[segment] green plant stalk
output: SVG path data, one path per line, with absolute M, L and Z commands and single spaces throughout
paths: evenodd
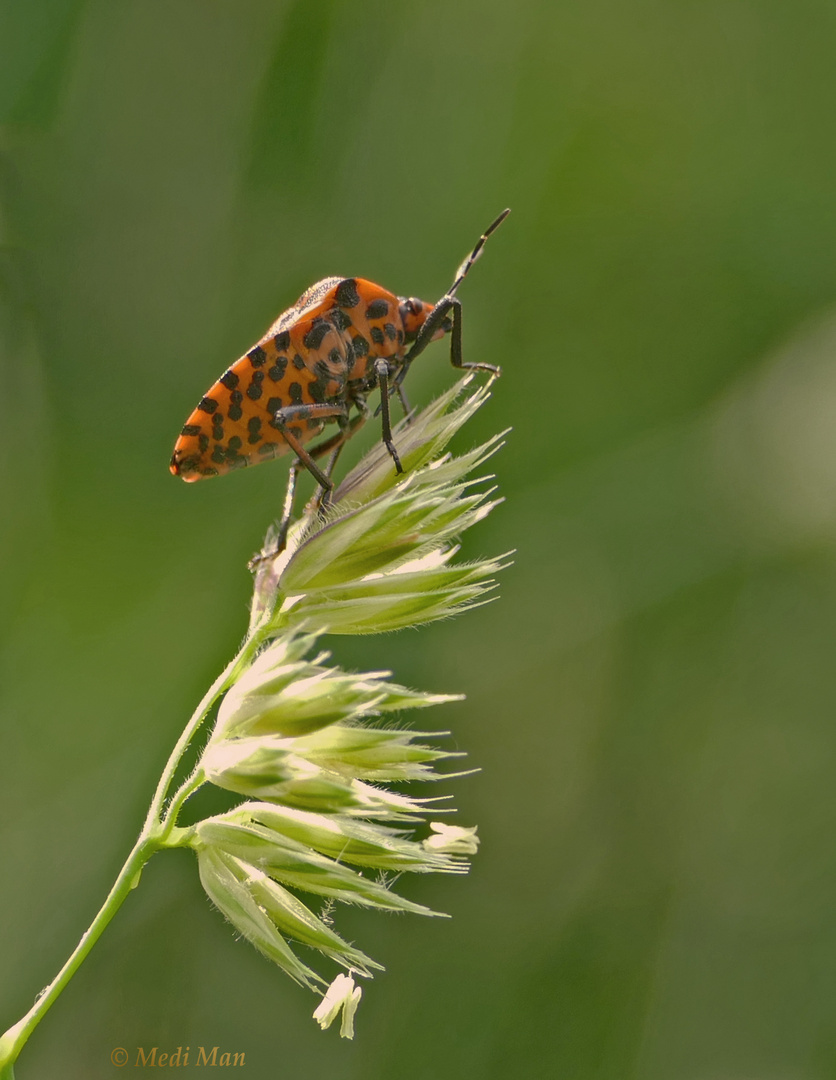
M 216 700 L 233 682 L 241 667 L 249 663 L 263 641 L 263 635 L 257 631 L 246 639 L 239 652 L 208 690 L 194 712 L 172 751 L 158 783 L 141 833 L 118 875 L 105 901 L 69 958 L 29 1011 L 0 1037 L 0 1080 L 14 1080 L 13 1065 L 29 1037 L 72 978 L 138 881 L 144 866 L 158 850 L 180 845 L 179 837 L 172 842 L 177 816 L 185 801 L 205 781 L 202 772 L 196 771 L 180 787 L 170 801 L 167 812 L 165 806 L 169 789 L 183 756 Z

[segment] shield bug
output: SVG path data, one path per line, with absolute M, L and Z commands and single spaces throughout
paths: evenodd
M 344 441 L 369 417 L 368 392 L 381 390 L 382 437 L 398 473 L 403 471 L 391 433 L 389 398 L 396 391 L 408 413 L 401 385 L 412 363 L 430 342 L 451 333 L 450 359 L 454 367 L 500 372 L 494 365 L 463 361 L 461 303 L 455 294 L 490 236 L 510 212 L 506 208 L 485 231 L 457 271 L 451 287 L 437 303 L 400 297 L 363 278 L 330 277 L 317 282 L 277 319 L 264 336 L 211 386 L 187 421 L 175 445 L 169 471 L 190 482 L 268 460 L 286 453 L 296 454 L 285 507 L 291 506 L 297 472 L 306 467 L 326 494 L 332 489 L 331 473 Z M 305 446 L 330 423 L 337 423 L 339 431 L 314 447 Z M 331 455 L 324 470 L 316 461 L 326 455 Z

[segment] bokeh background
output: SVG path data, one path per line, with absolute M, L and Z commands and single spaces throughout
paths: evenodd
M 160 856 L 24 1052 L 19 1078 L 110 1078 L 113 1046 L 201 1044 L 246 1052 L 247 1076 L 432 1080 L 550 1076 L 600 1080 L 822 1080 L 836 1075 L 836 256 L 836 9 L 822 0 L 539 0 L 402 3 L 330 0 L 37 0 L 0 7 L 0 359 L 1 751 L 0 1028 L 17 1018 L 58 968 L 103 898 L 139 826 L 157 774 L 188 713 L 244 634 L 250 582 L 245 564 L 280 505 L 283 463 L 188 487 L 167 473 L 172 441 L 199 395 L 309 283 L 329 274 L 360 274 L 401 293 L 437 298 L 484 226 L 507 204 L 514 210 L 462 290 L 467 355 L 504 366 L 505 374 L 460 446 L 514 426 L 495 467 L 507 502 L 467 540 L 466 554 L 518 550 L 498 602 L 457 621 L 389 637 L 333 642 L 344 664 L 393 670 L 407 684 L 469 694 L 434 717 L 481 772 L 453 785 L 462 823 L 479 822 L 484 847 L 469 878 L 411 881 L 407 893 L 455 916 L 446 922 L 348 912 L 340 925 L 389 970 L 368 987 L 351 1046 L 311 1023 L 314 1000 L 235 937 L 203 896 L 189 855 Z M 411 397 L 426 402 L 455 377 L 437 345 L 411 374 Z

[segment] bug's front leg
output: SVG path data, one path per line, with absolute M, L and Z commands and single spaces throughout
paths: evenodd
M 446 297 L 435 307 L 439 307 L 446 302 L 447 306 L 444 311 L 445 317 L 448 311 L 452 311 L 451 352 L 451 362 L 453 366 L 460 369 L 479 370 L 487 371 L 496 376 L 501 375 L 501 370 L 498 366 L 482 362 L 464 362 L 462 355 L 462 304 L 456 297 Z M 435 313 L 435 308 L 430 317 Z
M 482 362 L 464 362 L 462 352 L 462 302 L 456 297 L 448 294 L 438 301 L 423 325 L 411 349 L 404 359 L 402 367 L 396 378 L 396 385 L 401 384 L 412 362 L 427 346 L 439 330 L 443 328 L 446 319 L 450 319 L 451 341 L 451 352 L 450 357 L 452 365 L 458 369 L 479 370 L 487 371 L 496 376 L 501 375 L 501 370 L 498 366 Z

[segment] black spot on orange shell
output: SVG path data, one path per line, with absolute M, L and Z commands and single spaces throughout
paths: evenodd
M 292 382 L 288 388 L 291 404 L 295 405 L 299 405 L 303 404 L 302 389 L 301 385 L 297 382 Z
M 229 419 L 233 421 L 238 421 L 243 414 L 242 406 L 243 398 L 242 391 L 236 390 L 230 394 L 231 402 L 227 411 Z
M 267 403 L 267 410 L 272 416 L 283 407 L 282 399 L 279 397 L 271 397 Z
M 228 370 L 219 380 L 224 386 L 233 391 L 237 386 L 239 382 L 239 377 L 233 370 Z
M 343 311 L 339 308 L 334 308 L 328 315 L 329 320 L 339 331 L 343 331 L 352 325 L 351 318 Z
M 339 306 L 345 308 L 352 308 L 356 306 L 360 303 L 360 299 L 355 279 L 344 279 L 337 288 L 335 294 L 336 301 Z
M 361 335 L 357 335 L 352 340 L 352 345 L 355 356 L 359 358 L 368 354 L 369 350 L 369 343 L 367 339 Z
M 306 364 L 304 359 L 301 355 L 297 354 L 293 356 L 293 365 L 297 370 L 301 370 L 305 368 Z
M 287 365 L 287 357 L 283 356 L 277 356 L 274 363 L 269 369 L 267 373 L 270 379 L 274 382 L 278 382 L 283 378 Z
M 367 319 L 373 320 L 381 318 L 387 315 L 389 311 L 389 304 L 386 300 L 380 299 L 376 299 L 367 306 L 365 314 Z
M 212 415 L 218 407 L 218 402 L 211 397 L 205 396 L 201 400 L 198 406 L 199 410 Z
M 371 328 L 371 336 L 374 343 L 380 346 L 384 343 L 384 334 L 380 327 L 375 326 Z
M 265 374 L 261 371 L 255 371 L 252 376 L 252 380 L 246 391 L 247 397 L 254 401 L 259 400 L 263 392 L 262 384 Z
M 323 340 L 332 329 L 332 325 L 323 319 L 315 321 L 312 327 L 304 337 L 303 342 L 307 349 L 315 350 L 319 348 Z
M 285 330 L 275 335 L 274 342 L 276 349 L 281 352 L 285 351 L 289 348 L 290 342 L 290 336 L 289 331 Z
M 397 336 L 397 331 L 393 323 L 387 322 L 384 326 L 384 332 L 387 337 L 392 341 L 396 340 Z
M 202 428 L 198 425 L 190 424 L 185 424 L 181 431 L 181 435 L 195 437 L 193 436 L 200 436 Z
M 267 358 L 265 351 L 259 346 L 255 346 L 247 354 L 253 366 L 258 367 L 263 366 Z

